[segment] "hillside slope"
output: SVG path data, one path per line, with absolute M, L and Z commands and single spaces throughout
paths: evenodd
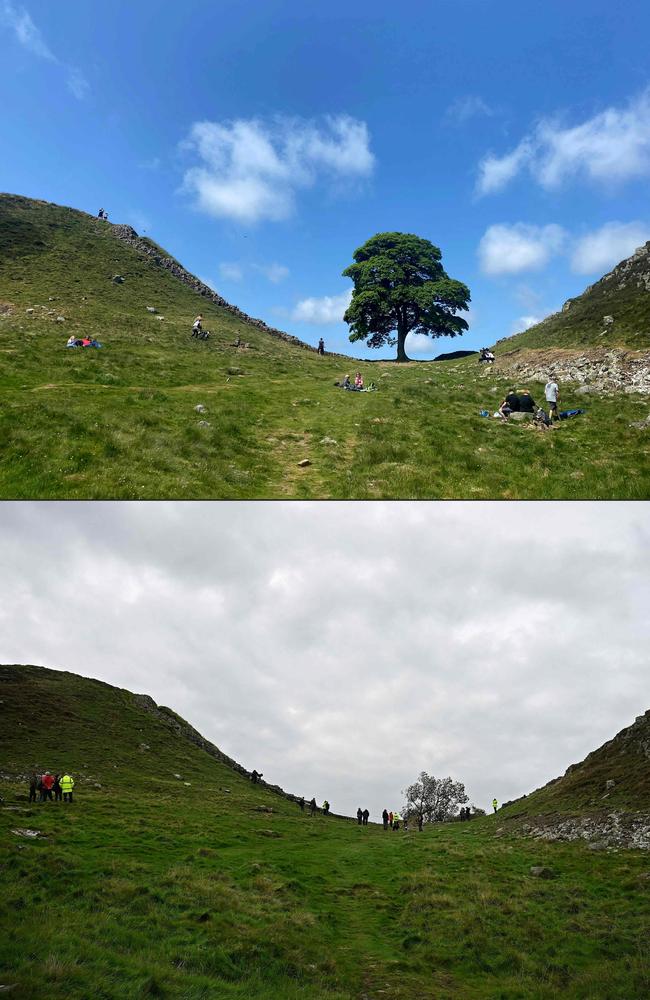
M 174 257 L 126 227 L 106 223 L 75 210 L 14 196 L 0 196 L 0 499 L 50 499 L 283 498 L 320 499 L 430 498 L 647 498 L 650 494 L 650 451 L 646 446 L 647 399 L 627 395 L 589 400 L 588 414 L 542 437 L 530 427 L 482 419 L 481 410 L 493 412 L 509 386 L 509 373 L 483 370 L 473 358 L 400 365 L 386 361 L 361 362 L 330 355 L 319 357 L 313 350 L 244 316 L 186 272 Z M 333 383 L 359 370 L 379 391 L 360 394 L 340 391 Z M 95 336 L 104 346 L 97 350 L 65 347 L 69 334 Z M 192 340 L 189 327 L 199 311 L 212 335 L 209 341 Z M 584 402 L 573 388 L 563 389 L 563 403 L 569 408 Z M 538 399 L 547 376 L 544 370 L 529 385 Z
M 495 351 L 501 353 L 515 349 L 560 347 L 558 348 L 623 348 L 642 350 L 650 348 L 650 241 L 636 250 L 632 256 L 620 262 L 615 268 L 585 290 L 582 294 L 565 302 L 561 310 L 525 331 L 496 342 Z
M 279 793 L 251 783 L 236 765 L 204 749 L 174 712 L 130 692 L 65 672 L 15 665 L 0 668 L 0 986 L 23 1000 L 138 1000 L 153 997 L 189 1000 L 423 1000 L 555 1000 L 559 995 L 596 1000 L 642 997 L 649 980 L 647 858 L 638 852 L 592 854 L 577 844 L 551 844 L 494 836 L 498 816 L 398 833 L 322 815 L 311 818 Z M 70 769 L 77 780 L 73 803 L 28 804 L 25 778 L 31 768 Z M 542 864 L 557 876 L 542 883 L 531 869 Z
M 512 819 L 527 832 L 537 833 L 550 839 L 579 837 L 601 843 L 635 845 L 650 849 L 650 710 L 589 755 L 583 761 L 570 766 L 563 776 L 554 779 L 541 788 L 507 805 L 503 812 L 503 819 Z

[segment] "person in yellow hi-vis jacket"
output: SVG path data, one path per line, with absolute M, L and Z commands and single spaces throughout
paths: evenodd
M 72 802 L 73 798 L 74 779 L 66 772 L 60 779 L 60 784 L 63 795 L 63 800 L 66 802 Z

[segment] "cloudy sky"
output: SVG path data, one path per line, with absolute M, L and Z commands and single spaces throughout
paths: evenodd
M 447 272 L 471 287 L 470 331 L 460 340 L 411 339 L 410 354 L 422 357 L 461 347 L 475 348 L 525 328 L 557 308 L 650 238 L 650 74 L 647 57 L 650 17 L 648 0 L 577 0 L 522 4 L 520 0 L 415 0 L 404 7 L 382 0 L 329 0 L 324 4 L 279 0 L 243 4 L 238 0 L 184 0 L 184 4 L 119 0 L 45 4 L 30 0 L 0 0 L 0 104 L 3 108 L 0 189 L 97 212 L 98 207 L 152 237 L 233 303 L 315 345 L 321 335 L 330 349 L 365 357 L 364 344 L 350 345 L 343 318 L 352 283 L 341 275 L 355 249 L 380 230 L 412 231 L 441 247 Z
M 150 695 L 178 712 L 229 755 L 291 791 L 328 798 L 336 811 L 353 813 L 360 803 L 374 813 L 401 805 L 401 790 L 423 771 L 464 781 L 472 801 L 485 808 L 495 794 L 500 802 L 529 791 L 564 771 L 649 708 L 650 508 L 646 504 L 352 503 L 94 503 L 3 504 L 0 525 L 0 662 L 34 663 L 79 673 Z

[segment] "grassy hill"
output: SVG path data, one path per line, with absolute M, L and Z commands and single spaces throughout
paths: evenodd
M 642 350 L 650 348 L 650 242 L 648 242 L 577 297 L 567 300 L 562 309 L 525 331 L 500 341 L 495 348 L 498 353 L 518 348 L 577 347 L 616 347 Z
M 479 416 L 480 409 L 495 410 L 509 385 L 507 374 L 482 371 L 475 358 L 404 365 L 318 356 L 301 345 L 274 337 L 234 310 L 206 298 L 160 263 L 168 254 L 147 240 L 132 246 L 118 228 L 78 211 L 10 195 L 0 195 L 0 498 L 558 498 L 646 498 L 650 493 L 647 432 L 629 426 L 648 414 L 647 398 L 625 395 L 589 399 L 588 414 L 543 436 L 522 425 L 503 426 Z M 347 393 L 333 387 L 336 379 L 357 369 L 380 387 L 376 393 Z M 99 350 L 65 348 L 70 333 L 94 335 L 104 346 Z M 201 311 L 213 339 L 201 343 L 189 337 L 190 322 Z M 562 401 L 568 408 L 585 402 L 567 386 Z M 530 384 L 539 399 L 543 382 Z M 250 346 L 235 348 L 237 337 Z
M 296 804 L 267 788 L 253 785 L 243 774 L 194 743 L 191 730 L 169 709 L 159 709 L 149 700 L 99 682 L 34 666 L 0 666 L 0 794 L 0 849 L 3 889 L 0 905 L 0 983 L 22 1000 L 105 1000 L 147 998 L 287 1000 L 422 1000 L 550 1000 L 557 997 L 611 1000 L 645 998 L 650 984 L 648 857 L 640 851 L 590 853 L 584 844 L 550 844 L 494 835 L 500 816 L 396 833 L 342 819 L 302 814 Z M 77 780 L 74 803 L 28 806 L 25 776 L 32 770 L 69 768 Z M 550 867 L 556 877 L 544 881 L 530 873 L 533 865 Z M 11 831 L 26 828 L 41 831 L 35 839 Z

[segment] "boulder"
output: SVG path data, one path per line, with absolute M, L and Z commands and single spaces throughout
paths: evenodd
M 306 467 L 311 465 L 312 464 L 310 460 L 308 459 L 303 459 L 297 463 L 299 467 Z
M 546 866 L 533 866 L 529 869 L 532 876 L 544 879 L 552 879 L 557 877 L 557 873 L 552 869 Z
M 198 426 L 205 429 L 205 428 L 209 428 L 211 426 L 210 422 L 209 422 L 205 420 L 202 420 L 198 422 Z
M 147 306 L 146 309 L 149 313 L 154 314 L 158 313 L 156 308 L 151 306 Z
M 203 404 L 197 404 L 194 408 L 197 413 L 201 413 L 205 412 L 206 408 Z
M 113 283 L 121 284 L 125 282 L 125 280 L 124 276 L 120 275 L 114 275 L 112 278 Z

